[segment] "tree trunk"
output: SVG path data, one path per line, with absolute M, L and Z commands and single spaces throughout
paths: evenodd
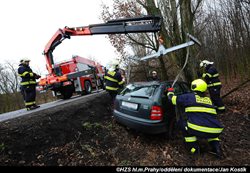
M 194 31 L 193 21 L 194 17 L 191 10 L 191 0 L 180 0 L 180 6 L 181 22 L 182 40 L 184 42 L 188 41 L 187 38 L 186 34 L 189 33 L 193 35 Z M 187 81 L 187 82 L 191 82 L 193 79 L 195 75 L 195 66 L 189 62 L 184 70 L 184 74 Z M 187 53 L 186 49 L 183 49 L 182 53 L 183 51 L 182 57 L 180 57 L 180 65 L 183 66 L 185 61 L 186 53 Z M 191 56 L 192 55 L 194 55 L 195 50 L 191 47 L 189 47 Z
M 158 15 L 162 16 L 160 11 L 159 8 L 157 8 L 154 2 L 154 0 L 146 0 L 146 5 L 147 3 L 146 9 L 149 15 Z M 160 35 L 161 35 L 163 39 L 164 38 L 163 42 L 164 40 L 164 45 L 168 47 L 171 47 L 171 43 L 168 38 L 169 38 L 169 36 L 165 28 L 165 26 L 163 22 L 162 25 L 161 30 L 159 34 Z M 168 80 L 167 70 L 163 59 L 165 57 L 160 57 L 159 59 L 160 63 L 160 67 L 162 72 L 162 80 Z M 159 47 L 159 45 L 157 42 L 157 47 Z

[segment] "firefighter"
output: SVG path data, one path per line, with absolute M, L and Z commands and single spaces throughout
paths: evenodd
M 149 77 L 149 81 L 159 81 L 160 80 L 158 76 L 156 71 L 152 71 L 152 73 L 150 74 L 152 74 L 150 78 Z
M 206 61 L 208 60 L 203 60 L 200 64 L 200 66 L 202 73 L 199 74 L 202 74 L 198 77 L 202 77 L 205 80 L 208 85 L 208 89 L 210 96 L 210 97 L 212 101 L 216 107 L 218 113 L 222 113 L 225 112 L 225 107 L 223 102 L 220 96 L 220 91 L 222 86 L 220 81 L 219 78 L 219 74 L 215 67 L 213 66 L 214 62 Z
M 32 70 L 29 65 L 30 60 L 26 58 L 24 58 L 20 60 L 20 64 L 18 69 L 18 73 L 21 78 L 20 88 L 24 99 L 26 109 L 28 110 L 32 110 L 41 107 L 37 105 L 36 104 L 35 100 L 36 96 L 36 79 L 38 79 L 42 76 L 35 74 L 37 73 L 33 73 Z
M 219 141 L 219 136 L 223 130 L 221 123 L 217 119 L 217 113 L 215 107 L 212 102 L 210 98 L 205 96 L 205 91 L 207 90 L 207 86 L 206 82 L 201 79 L 196 79 L 191 84 L 191 88 L 193 92 L 184 94 L 178 96 L 174 95 L 174 88 L 167 88 L 168 93 L 168 97 L 172 104 L 185 108 L 185 117 L 180 117 L 180 125 L 185 141 L 186 145 L 188 149 L 191 154 L 197 154 L 200 152 L 198 143 L 197 138 L 202 138 L 207 140 L 213 150 L 209 151 L 214 154 L 219 158 L 221 158 L 221 151 Z
M 107 90 L 110 95 L 112 100 L 112 105 L 114 102 L 115 98 L 118 93 L 119 89 L 123 87 L 124 82 L 120 72 L 119 71 L 119 63 L 115 61 L 110 64 L 110 67 L 106 73 L 104 79 L 105 77 L 105 85 L 106 92 Z

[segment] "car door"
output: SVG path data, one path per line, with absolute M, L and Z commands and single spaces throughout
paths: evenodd
M 168 99 L 166 91 L 167 91 L 167 89 L 172 87 L 172 82 L 167 82 L 163 87 L 162 99 L 162 103 L 165 116 L 167 120 L 167 121 L 173 118 L 174 117 L 175 117 L 176 112 L 175 107 L 169 99 Z M 174 87 L 175 95 L 179 95 L 184 93 L 184 91 L 180 84 L 179 83 L 178 81 L 177 83 L 175 83 Z

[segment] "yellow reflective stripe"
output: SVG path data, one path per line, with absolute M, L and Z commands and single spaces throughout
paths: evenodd
M 185 137 L 185 142 L 193 142 L 197 141 L 197 140 L 196 136 L 192 136 L 194 137 Z
M 202 76 L 204 78 L 207 76 L 210 78 L 218 77 L 220 75 L 218 73 L 213 75 L 212 75 L 209 73 L 203 73 Z
M 191 150 L 191 153 L 195 153 L 196 149 L 195 148 L 191 148 L 190 152 Z
M 118 90 L 118 88 L 107 86 L 106 85 L 106 90 L 114 90 L 112 91 Z
M 217 83 L 208 84 L 208 87 L 221 85 L 221 82 L 215 82 Z
M 218 72 L 217 74 L 212 75 L 212 77 L 218 77 L 219 76 Z
M 29 85 L 29 82 L 21 82 L 21 85 Z
M 122 81 L 117 84 L 121 85 L 125 82 L 123 81 Z
M 204 74 L 206 75 L 210 78 L 213 76 L 209 73 Z
M 169 92 L 168 91 L 167 96 L 174 95 L 174 92 Z
M 208 142 L 215 141 L 220 141 L 218 137 L 216 138 L 210 138 L 209 137 Z
M 110 81 L 118 83 L 118 80 L 112 78 L 108 76 L 105 76 L 105 80 L 106 79 Z
M 35 101 L 31 102 L 26 102 L 25 105 L 28 106 L 35 104 Z
M 108 71 L 108 74 L 112 76 L 114 76 L 116 72 L 114 71 Z
M 33 77 L 35 75 L 31 72 L 29 73 L 30 77 Z
M 213 114 L 217 114 L 216 109 L 212 108 L 200 107 L 187 107 L 186 109 L 185 107 L 185 112 L 204 112 Z
M 30 72 L 26 71 L 24 73 L 20 74 L 18 75 L 22 77 L 23 77 Z
M 207 133 L 221 133 L 223 129 L 224 128 L 214 128 L 201 126 L 193 124 L 189 122 L 187 122 L 188 127 L 194 130 Z
M 24 82 L 21 82 L 21 85 L 25 86 L 24 85 L 36 84 L 36 81 L 28 81 Z
M 173 96 L 172 99 L 172 104 L 175 105 L 176 105 L 177 96 Z
M 225 106 L 221 106 L 223 107 L 217 107 L 218 110 L 224 110 L 225 108 Z

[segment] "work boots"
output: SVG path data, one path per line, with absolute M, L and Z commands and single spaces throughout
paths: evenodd
M 216 156 L 216 158 L 221 159 L 222 159 L 222 151 L 220 145 L 218 141 L 212 141 L 214 142 L 209 142 L 209 143 L 211 147 L 211 151 L 208 153 L 210 153 Z
M 33 105 L 32 105 L 26 108 L 27 110 L 27 111 L 36 109 L 40 107 L 41 106 L 39 106 L 35 104 Z
M 211 151 L 209 152 L 212 154 L 216 156 L 217 157 L 215 158 L 222 159 L 222 152 L 220 147 L 218 145 L 217 147 L 213 147 Z

